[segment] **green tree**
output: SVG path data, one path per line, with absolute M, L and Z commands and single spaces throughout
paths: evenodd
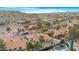
M 2 51 L 6 50 L 5 46 L 5 42 L 1 39 L 0 40 L 0 51 Z
M 56 18 L 53 22 L 53 24 L 59 24 L 60 21 L 57 19 Z
M 39 40 L 42 48 L 42 43 L 45 41 L 43 36 L 41 35 L 39 38 Z
M 32 22 L 29 20 L 25 20 L 23 23 L 23 24 L 28 25 Z
M 42 24 L 42 29 L 47 29 L 47 30 L 51 28 L 51 23 L 47 21 L 43 21 Z
M 47 33 L 51 38 L 54 34 L 54 32 L 53 31 Z
M 37 22 L 38 29 L 39 27 L 42 31 L 43 32 L 47 31 L 50 27 L 51 29 L 51 23 L 47 21 L 40 20 L 38 21 Z
M 27 43 L 27 47 L 28 51 L 32 51 L 33 49 L 33 45 L 31 41 Z
M 40 43 L 41 42 L 35 41 L 34 44 L 34 49 L 38 50 L 41 46 Z
M 77 24 L 76 23 L 73 27 L 69 27 L 69 34 L 73 36 L 73 38 L 78 38 L 79 34 L 79 25 Z

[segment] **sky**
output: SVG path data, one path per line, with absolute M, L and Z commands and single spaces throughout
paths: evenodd
M 61 12 L 65 12 L 70 11 L 71 12 L 75 12 L 79 11 L 79 7 L 0 7 L 0 10 L 3 11 L 18 11 L 26 13 L 50 13 Z

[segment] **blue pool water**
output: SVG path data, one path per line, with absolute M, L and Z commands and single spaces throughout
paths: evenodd
M 54 50 L 61 51 L 68 51 L 68 48 L 63 44 L 59 45 L 57 45 L 54 49 Z

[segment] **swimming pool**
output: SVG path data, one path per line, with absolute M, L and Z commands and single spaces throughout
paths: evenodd
M 69 50 L 67 46 L 65 44 L 61 44 L 56 46 L 53 48 L 55 51 L 68 51 Z

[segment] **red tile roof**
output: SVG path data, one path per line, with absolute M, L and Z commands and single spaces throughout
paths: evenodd
M 54 32 L 54 36 L 63 35 L 67 34 L 65 33 L 67 32 L 63 29 L 61 29 L 55 30 L 57 29 L 53 30 Z
M 7 49 L 11 49 L 18 48 L 19 50 L 19 46 L 20 47 L 24 48 L 22 49 L 26 48 L 26 40 L 24 39 L 16 39 L 12 40 L 6 39 L 4 40 L 6 44 L 5 47 L 7 47 Z

